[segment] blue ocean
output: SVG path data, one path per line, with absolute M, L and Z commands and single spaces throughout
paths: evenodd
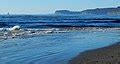
M 69 61 L 73 58 L 78 55 L 82 52 L 87 51 L 85 50 L 90 50 L 103 47 L 108 46 L 115 43 L 120 41 L 120 31 L 106 31 L 108 32 L 100 31 L 96 31 L 92 32 L 88 31 L 74 31 L 74 30 L 69 32 L 63 33 L 54 33 L 46 35 L 42 35 L 35 37 L 34 36 L 29 38 L 19 38 L 9 39 L 2 41 L 0 41 L 0 64 L 69 64 Z M 41 15 L 1 15 L 0 18 L 0 28 L 8 28 L 17 25 L 21 26 L 23 28 L 35 28 L 39 29 L 44 28 L 57 28 L 76 27 L 103 27 L 116 28 L 120 27 L 120 22 L 119 18 L 114 17 L 106 18 L 105 17 L 101 19 L 102 18 L 95 18 L 79 16 L 59 16 Z
M 19 25 L 25 28 L 34 28 L 49 27 L 79 27 L 84 26 L 82 27 L 89 26 L 93 27 L 95 26 L 110 27 L 120 27 L 120 16 L 68 16 L 52 15 L 1 15 L 0 18 L 0 27 L 11 27 L 15 25 Z

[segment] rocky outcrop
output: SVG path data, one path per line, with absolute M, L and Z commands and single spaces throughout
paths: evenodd
M 54 13 L 60 15 L 80 15 L 82 13 L 78 11 L 74 11 L 64 10 L 58 10 Z

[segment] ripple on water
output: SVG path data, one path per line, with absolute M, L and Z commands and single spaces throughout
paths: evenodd
M 30 38 L 22 39 L 9 39 L 0 43 L 0 62 L 4 62 L 2 63 L 0 63 L 1 64 L 5 63 L 8 64 L 40 64 L 67 64 L 68 59 L 69 60 L 81 52 L 86 50 L 93 49 L 109 45 L 120 40 L 119 34 L 117 31 L 116 33 L 110 32 L 98 32 L 94 33 L 88 32 L 71 32 L 69 33 L 65 33 L 53 35 L 45 36 L 34 37 Z

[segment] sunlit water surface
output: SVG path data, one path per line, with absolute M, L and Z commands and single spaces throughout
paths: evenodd
M 3 41 L 0 42 L 0 64 L 69 64 L 69 60 L 70 60 L 74 57 L 78 55 L 79 53 L 87 50 L 94 49 L 110 45 L 116 42 L 119 42 L 120 40 L 120 32 L 84 32 L 72 31 L 74 32 L 62 33 L 54 34 L 38 36 L 39 37 L 23 38 L 25 39 L 21 38 L 10 39 Z

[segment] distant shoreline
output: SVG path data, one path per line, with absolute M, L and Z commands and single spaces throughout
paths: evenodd
M 97 64 L 95 63 L 102 64 L 120 64 L 120 42 L 118 42 L 109 46 L 97 49 L 91 50 L 86 51 L 82 53 L 76 57 L 71 60 L 70 63 L 71 64 Z

